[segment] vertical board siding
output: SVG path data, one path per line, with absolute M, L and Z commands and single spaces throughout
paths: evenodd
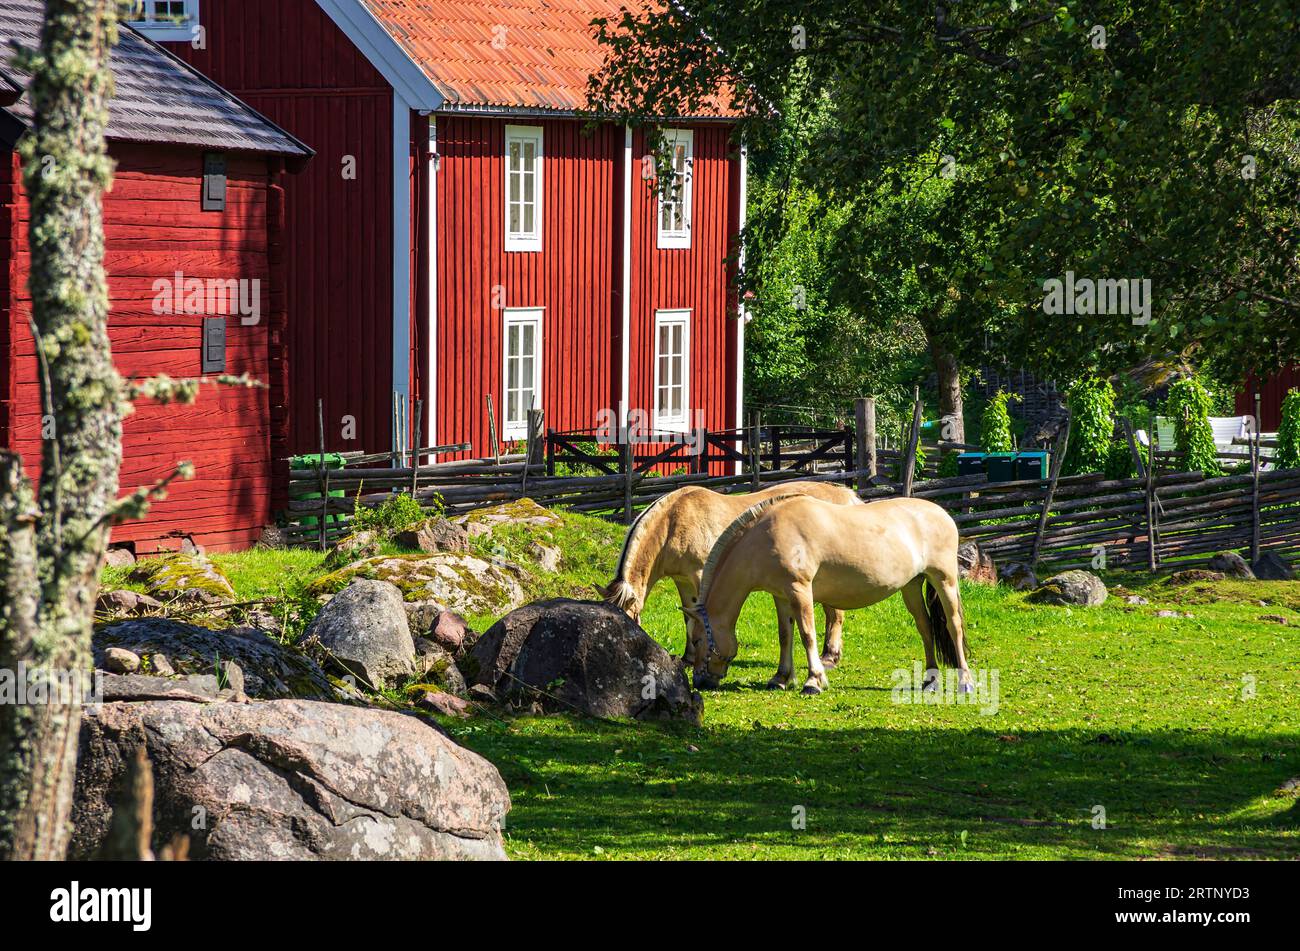
M 491 452 L 484 394 L 493 395 L 498 436 L 503 425 L 503 308 L 543 307 L 542 407 L 548 427 L 564 430 L 595 427 L 600 409 L 611 407 L 611 378 L 617 375 L 613 329 L 620 317 L 614 308 L 616 263 L 622 235 L 614 226 L 613 208 L 622 201 L 622 184 L 617 175 L 623 130 L 606 125 L 587 135 L 582 121 L 438 116 L 437 120 L 440 163 L 437 179 L 438 320 L 437 442 L 472 442 L 474 456 Z M 541 252 L 504 252 L 504 136 L 507 123 L 543 127 L 543 236 Z
M 331 450 L 385 451 L 391 442 L 392 342 L 392 89 L 316 4 L 305 0 L 263 0 L 257 3 L 207 2 L 202 12 L 207 48 L 195 51 L 188 43 L 168 43 L 166 47 L 311 147 L 317 153 L 303 172 L 284 176 L 286 216 L 283 234 L 289 403 L 289 452 L 313 452 L 317 446 L 317 398 L 324 400 L 326 446 Z M 355 180 L 342 177 L 344 156 L 355 158 Z M 355 439 L 344 440 L 344 417 L 355 419 Z
M 702 411 L 705 428 L 715 432 L 733 426 L 734 388 L 736 378 L 735 321 L 731 315 L 732 286 L 727 258 L 734 245 L 732 200 L 738 186 L 738 165 L 728 126 L 686 124 L 695 131 L 692 182 L 692 229 L 690 249 L 658 249 L 657 244 L 658 195 L 654 181 L 633 172 L 630 314 L 630 402 L 650 414 L 654 407 L 654 320 L 657 309 L 691 309 L 690 342 L 690 409 Z M 639 166 L 647 152 L 646 136 L 638 130 L 633 139 L 633 158 Z M 727 467 L 716 464 L 713 468 L 720 475 Z
M 277 373 L 268 345 L 274 305 L 268 249 L 270 176 L 267 160 L 233 156 L 229 160 L 226 210 L 204 212 L 200 207 L 203 155 L 192 149 L 116 144 L 110 150 L 117 167 L 113 187 L 104 197 L 104 224 L 110 299 L 109 336 L 118 370 L 125 378 L 200 376 L 201 314 L 155 314 L 156 281 L 182 271 L 186 278 L 260 280 L 261 320 L 255 325 L 243 325 L 238 315 L 227 316 L 227 373 L 268 381 Z M 113 542 L 133 542 L 139 552 L 177 548 L 184 535 L 213 550 L 247 547 L 271 519 L 271 389 L 204 386 L 194 405 L 163 404 L 141 399 L 124 422 L 121 488 L 124 494 L 168 476 L 182 459 L 195 463 L 195 479 L 174 483 L 165 499 L 154 503 L 147 518 L 113 528 Z M 41 407 L 35 346 L 29 327 L 32 310 L 27 284 L 31 261 L 26 238 L 31 212 L 21 184 L 13 185 L 13 155 L 7 152 L 3 163 L 9 171 L 4 194 L 13 197 L 5 217 L 13 222 L 6 250 L 5 330 L 9 343 L 6 367 L 12 394 L 7 445 L 21 454 L 31 477 L 38 478 L 41 459 Z
M 1300 386 L 1300 366 L 1294 366 L 1283 370 L 1262 381 L 1253 376 L 1248 379 L 1244 391 L 1236 396 L 1236 412 L 1240 415 L 1255 415 L 1255 393 L 1259 391 L 1261 398 L 1260 417 L 1260 429 L 1264 432 L 1276 432 L 1281 423 L 1281 406 L 1289 390 Z

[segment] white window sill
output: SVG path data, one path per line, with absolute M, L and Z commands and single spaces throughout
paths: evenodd
M 653 431 L 652 435 L 659 434 L 688 434 L 692 431 L 689 422 L 685 419 L 675 419 L 656 416 L 652 421 Z
M 685 234 L 664 233 L 660 232 L 658 236 L 657 247 L 660 249 L 690 249 L 691 245 L 690 237 L 689 233 Z
M 504 429 L 502 437 L 503 441 L 517 441 L 526 440 L 528 435 L 527 426 L 523 425 L 522 427 L 514 429 L 508 427 Z
M 146 37 L 156 42 L 189 42 L 193 39 L 195 24 L 186 23 L 177 25 L 141 22 L 131 22 L 131 27 Z
M 532 252 L 534 253 L 542 251 L 542 242 L 540 238 L 516 238 L 506 237 L 503 249 L 507 252 Z

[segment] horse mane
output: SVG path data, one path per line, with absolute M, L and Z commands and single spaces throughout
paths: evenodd
M 625 539 L 608 600 L 620 608 L 627 609 L 638 597 L 626 579 L 626 569 L 629 558 L 635 547 L 641 544 L 651 514 L 668 498 L 676 493 L 669 493 L 656 499 L 635 518 Z
M 710 591 L 714 575 L 724 559 L 739 538 L 750 527 L 769 509 L 780 503 L 795 498 L 808 498 L 801 492 L 791 492 L 773 496 L 749 507 L 733 520 L 731 524 L 721 533 L 711 549 L 703 569 L 699 591 L 695 603 L 703 609 Z

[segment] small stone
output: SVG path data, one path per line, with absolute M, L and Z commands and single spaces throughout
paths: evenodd
M 1039 583 L 1035 573 L 1029 565 L 1023 563 L 1013 562 L 1002 566 L 998 573 L 999 580 L 1016 591 L 1032 591 L 1038 587 Z
M 123 648 L 111 647 L 105 651 L 104 664 L 104 669 L 114 674 L 132 674 L 137 672 L 141 665 L 141 658 L 136 654 Z
M 549 572 L 556 572 L 560 570 L 562 559 L 562 554 L 559 548 L 535 542 L 531 542 L 528 548 L 528 554 L 542 570 Z
M 467 639 L 473 640 L 473 632 L 465 618 L 453 611 L 445 610 L 440 613 L 430 633 L 430 638 L 436 643 L 453 652 L 460 650 L 466 643 Z
M 1168 580 L 1168 584 L 1176 586 L 1202 582 L 1216 582 L 1225 580 L 1226 576 L 1223 572 L 1200 569 L 1187 569 L 1173 573 Z
M 136 563 L 136 558 L 134 554 L 130 549 L 118 547 L 108 549 L 105 556 L 105 564 L 109 567 L 128 567 Z
M 1130 595 L 1125 598 L 1126 603 L 1133 605 L 1147 605 L 1150 603 L 1148 599 L 1138 595 Z
M 491 688 L 483 684 L 474 684 L 469 689 L 470 698 L 480 702 L 497 703 L 497 699 L 496 695 Z
M 412 529 L 397 533 L 394 537 L 395 543 L 402 547 L 428 553 L 468 551 L 470 535 L 463 526 L 451 522 L 444 518 L 429 518 Z
M 226 660 L 221 662 L 217 668 L 219 680 L 223 687 L 231 689 L 237 696 L 243 696 L 245 689 L 245 676 L 239 665 L 232 660 Z
M 425 691 L 417 700 L 416 705 L 428 708 L 445 715 L 461 718 L 466 718 L 470 716 L 471 705 L 469 701 L 444 692 Z
M 1154 616 L 1160 618 L 1187 619 L 1193 619 L 1193 614 L 1181 612 L 1175 610 L 1158 610 Z
M 155 674 L 162 677 L 167 677 L 174 676 L 175 671 L 168 659 L 165 655 L 158 653 L 147 655 L 152 668 Z
M 1282 625 L 1287 625 L 1289 622 L 1287 618 L 1283 616 L 1274 614 L 1266 614 L 1260 616 L 1258 620 L 1275 623 Z

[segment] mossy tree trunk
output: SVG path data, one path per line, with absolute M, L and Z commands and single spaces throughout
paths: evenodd
M 109 351 L 101 196 L 111 176 L 104 139 L 111 80 L 107 58 L 116 36 L 117 0 L 48 0 L 39 51 L 26 62 L 32 73 L 33 128 L 23 142 L 25 188 L 31 204 L 29 285 L 41 378 L 44 441 L 39 486 L 34 494 L 24 478 L 20 459 L 0 455 L 0 577 L 4 599 L 0 617 L 0 669 L 66 672 L 89 671 L 93 607 L 118 485 L 123 391 Z M 68 841 L 80 715 L 79 702 L 0 703 L 0 859 L 58 859 L 64 857 Z

